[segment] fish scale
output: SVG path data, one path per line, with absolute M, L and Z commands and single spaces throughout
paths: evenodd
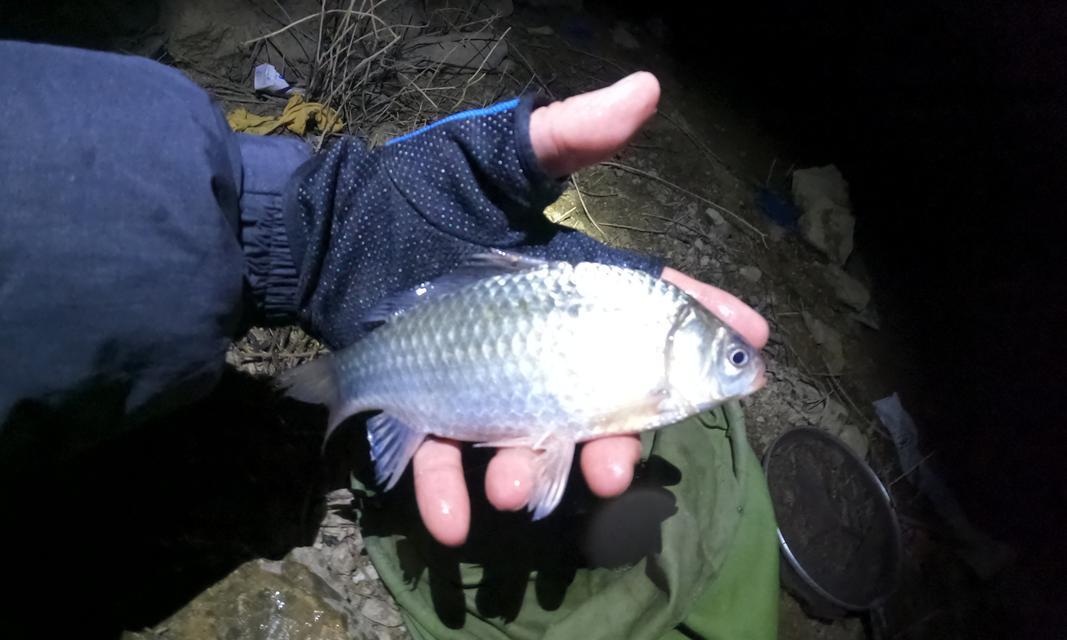
M 429 284 L 388 315 L 388 322 L 351 347 L 287 373 L 282 382 L 296 398 L 331 404 L 331 430 L 347 416 L 372 409 L 382 412 L 368 421 L 368 436 L 380 481 L 394 485 L 418 446 L 428 434 L 493 446 L 531 446 L 542 452 L 535 460 L 535 487 L 529 506 L 537 519 L 552 511 L 561 498 L 576 443 L 596 437 L 660 427 L 732 397 L 751 391 L 762 368 L 758 355 L 744 341 L 677 287 L 639 271 L 594 263 L 548 263 L 497 253 L 452 280 Z M 746 365 L 740 368 L 722 360 L 737 355 L 742 349 Z
M 659 386 L 661 375 L 650 374 L 649 365 L 662 367 L 663 336 L 680 306 L 687 304 L 683 293 L 643 274 L 595 264 L 572 265 L 562 263 L 545 268 L 545 275 L 535 278 L 527 273 L 493 277 L 472 286 L 461 296 L 452 295 L 435 305 L 413 310 L 402 319 L 371 333 L 353 358 L 341 359 L 339 376 L 342 393 L 354 395 L 358 389 L 369 407 L 386 407 L 413 429 L 453 438 L 477 441 L 520 436 L 535 428 L 553 431 L 568 429 L 598 434 L 590 424 L 597 416 L 620 409 L 633 395 L 632 388 L 645 391 Z M 632 370 L 647 381 L 641 386 L 632 383 L 623 389 L 605 387 L 601 382 L 612 365 Z M 454 339 L 448 340 L 448 327 L 460 326 Z M 605 332 L 622 340 L 629 338 L 627 345 L 605 337 Z M 621 280 L 612 287 L 603 287 L 603 280 Z M 579 344 L 594 340 L 594 348 Z

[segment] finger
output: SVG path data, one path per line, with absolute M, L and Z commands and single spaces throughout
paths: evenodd
M 463 474 L 460 447 L 457 442 L 430 437 L 422 444 L 415 454 L 413 462 L 416 498 L 420 514 L 426 527 L 434 538 L 446 546 L 459 546 L 465 542 L 469 531 L 470 519 L 470 502 Z
M 576 96 L 538 108 L 531 114 L 530 135 L 534 152 L 546 173 L 554 177 L 564 176 L 584 167 L 609 158 L 626 144 L 648 119 L 655 113 L 660 94 L 659 81 L 649 72 L 636 72 L 608 87 Z
M 696 299 L 724 322 L 736 331 L 750 344 L 759 350 L 766 345 L 769 335 L 769 326 L 766 320 L 750 307 L 735 296 L 717 288 L 699 281 L 667 266 L 660 278 L 677 286 Z
M 487 498 L 494 507 L 503 511 L 516 511 L 524 507 L 528 502 L 533 483 L 533 462 L 536 454 L 529 448 L 505 448 L 499 450 L 490 462 L 486 473 L 485 484 Z
M 612 497 L 622 494 L 629 486 L 634 476 L 634 466 L 640 458 L 641 448 L 639 439 L 635 436 L 610 436 L 587 442 L 581 452 L 581 469 L 588 485 L 595 494 L 601 497 Z

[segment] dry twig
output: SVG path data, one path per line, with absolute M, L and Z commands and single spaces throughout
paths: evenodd
M 602 161 L 600 165 L 614 168 L 651 179 L 711 206 L 728 215 L 744 227 L 755 234 L 761 240 L 765 247 L 767 246 L 767 235 L 761 231 L 738 214 L 725 207 L 668 180 L 628 165 L 612 161 Z
M 279 29 L 264 35 L 244 41 L 241 45 L 245 46 L 280 35 L 301 24 L 316 18 L 323 20 L 325 15 L 330 14 L 338 14 L 355 15 L 379 21 L 384 26 L 388 26 L 381 18 L 372 13 L 357 11 L 350 9 L 331 9 L 314 13 L 293 21 L 287 25 Z M 416 25 L 403 25 L 406 26 L 418 26 Z
M 889 488 L 893 486 L 903 479 L 908 477 L 922 466 L 927 461 L 938 452 L 935 450 L 930 452 L 904 472 L 888 483 Z
M 581 206 L 585 213 L 587 218 L 600 234 L 603 239 L 607 237 L 597 222 L 591 214 L 585 202 L 578 184 L 576 176 L 572 175 L 571 180 L 577 194 Z

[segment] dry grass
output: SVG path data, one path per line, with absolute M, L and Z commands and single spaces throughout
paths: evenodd
M 261 328 L 256 326 L 230 346 L 226 356 L 228 364 L 243 372 L 256 376 L 274 376 L 290 368 L 327 352 L 323 345 L 296 327 Z
M 331 3 L 324 0 L 318 13 L 295 18 L 282 27 L 245 42 L 256 64 L 258 51 L 268 48 L 274 39 L 294 38 L 313 53 L 307 69 L 292 69 L 293 78 L 307 78 L 306 91 L 308 98 L 334 108 L 344 123 L 344 133 L 359 135 L 373 147 L 400 133 L 415 129 L 456 110 L 484 106 L 533 84 L 534 78 L 522 81 L 502 71 L 500 63 L 506 53 L 508 29 L 496 28 L 501 16 L 479 9 L 480 3 L 472 1 L 465 7 L 441 7 L 425 13 L 406 8 L 406 14 L 384 0 L 339 0 Z M 320 148 L 325 140 L 315 141 Z

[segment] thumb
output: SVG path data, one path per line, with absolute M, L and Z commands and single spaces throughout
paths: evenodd
M 531 114 L 530 133 L 533 150 L 545 172 L 554 177 L 561 177 L 581 168 L 609 158 L 627 143 L 646 121 L 655 113 L 660 94 L 659 83 L 655 76 L 647 72 L 636 72 L 608 87 L 576 96 L 538 108 Z

